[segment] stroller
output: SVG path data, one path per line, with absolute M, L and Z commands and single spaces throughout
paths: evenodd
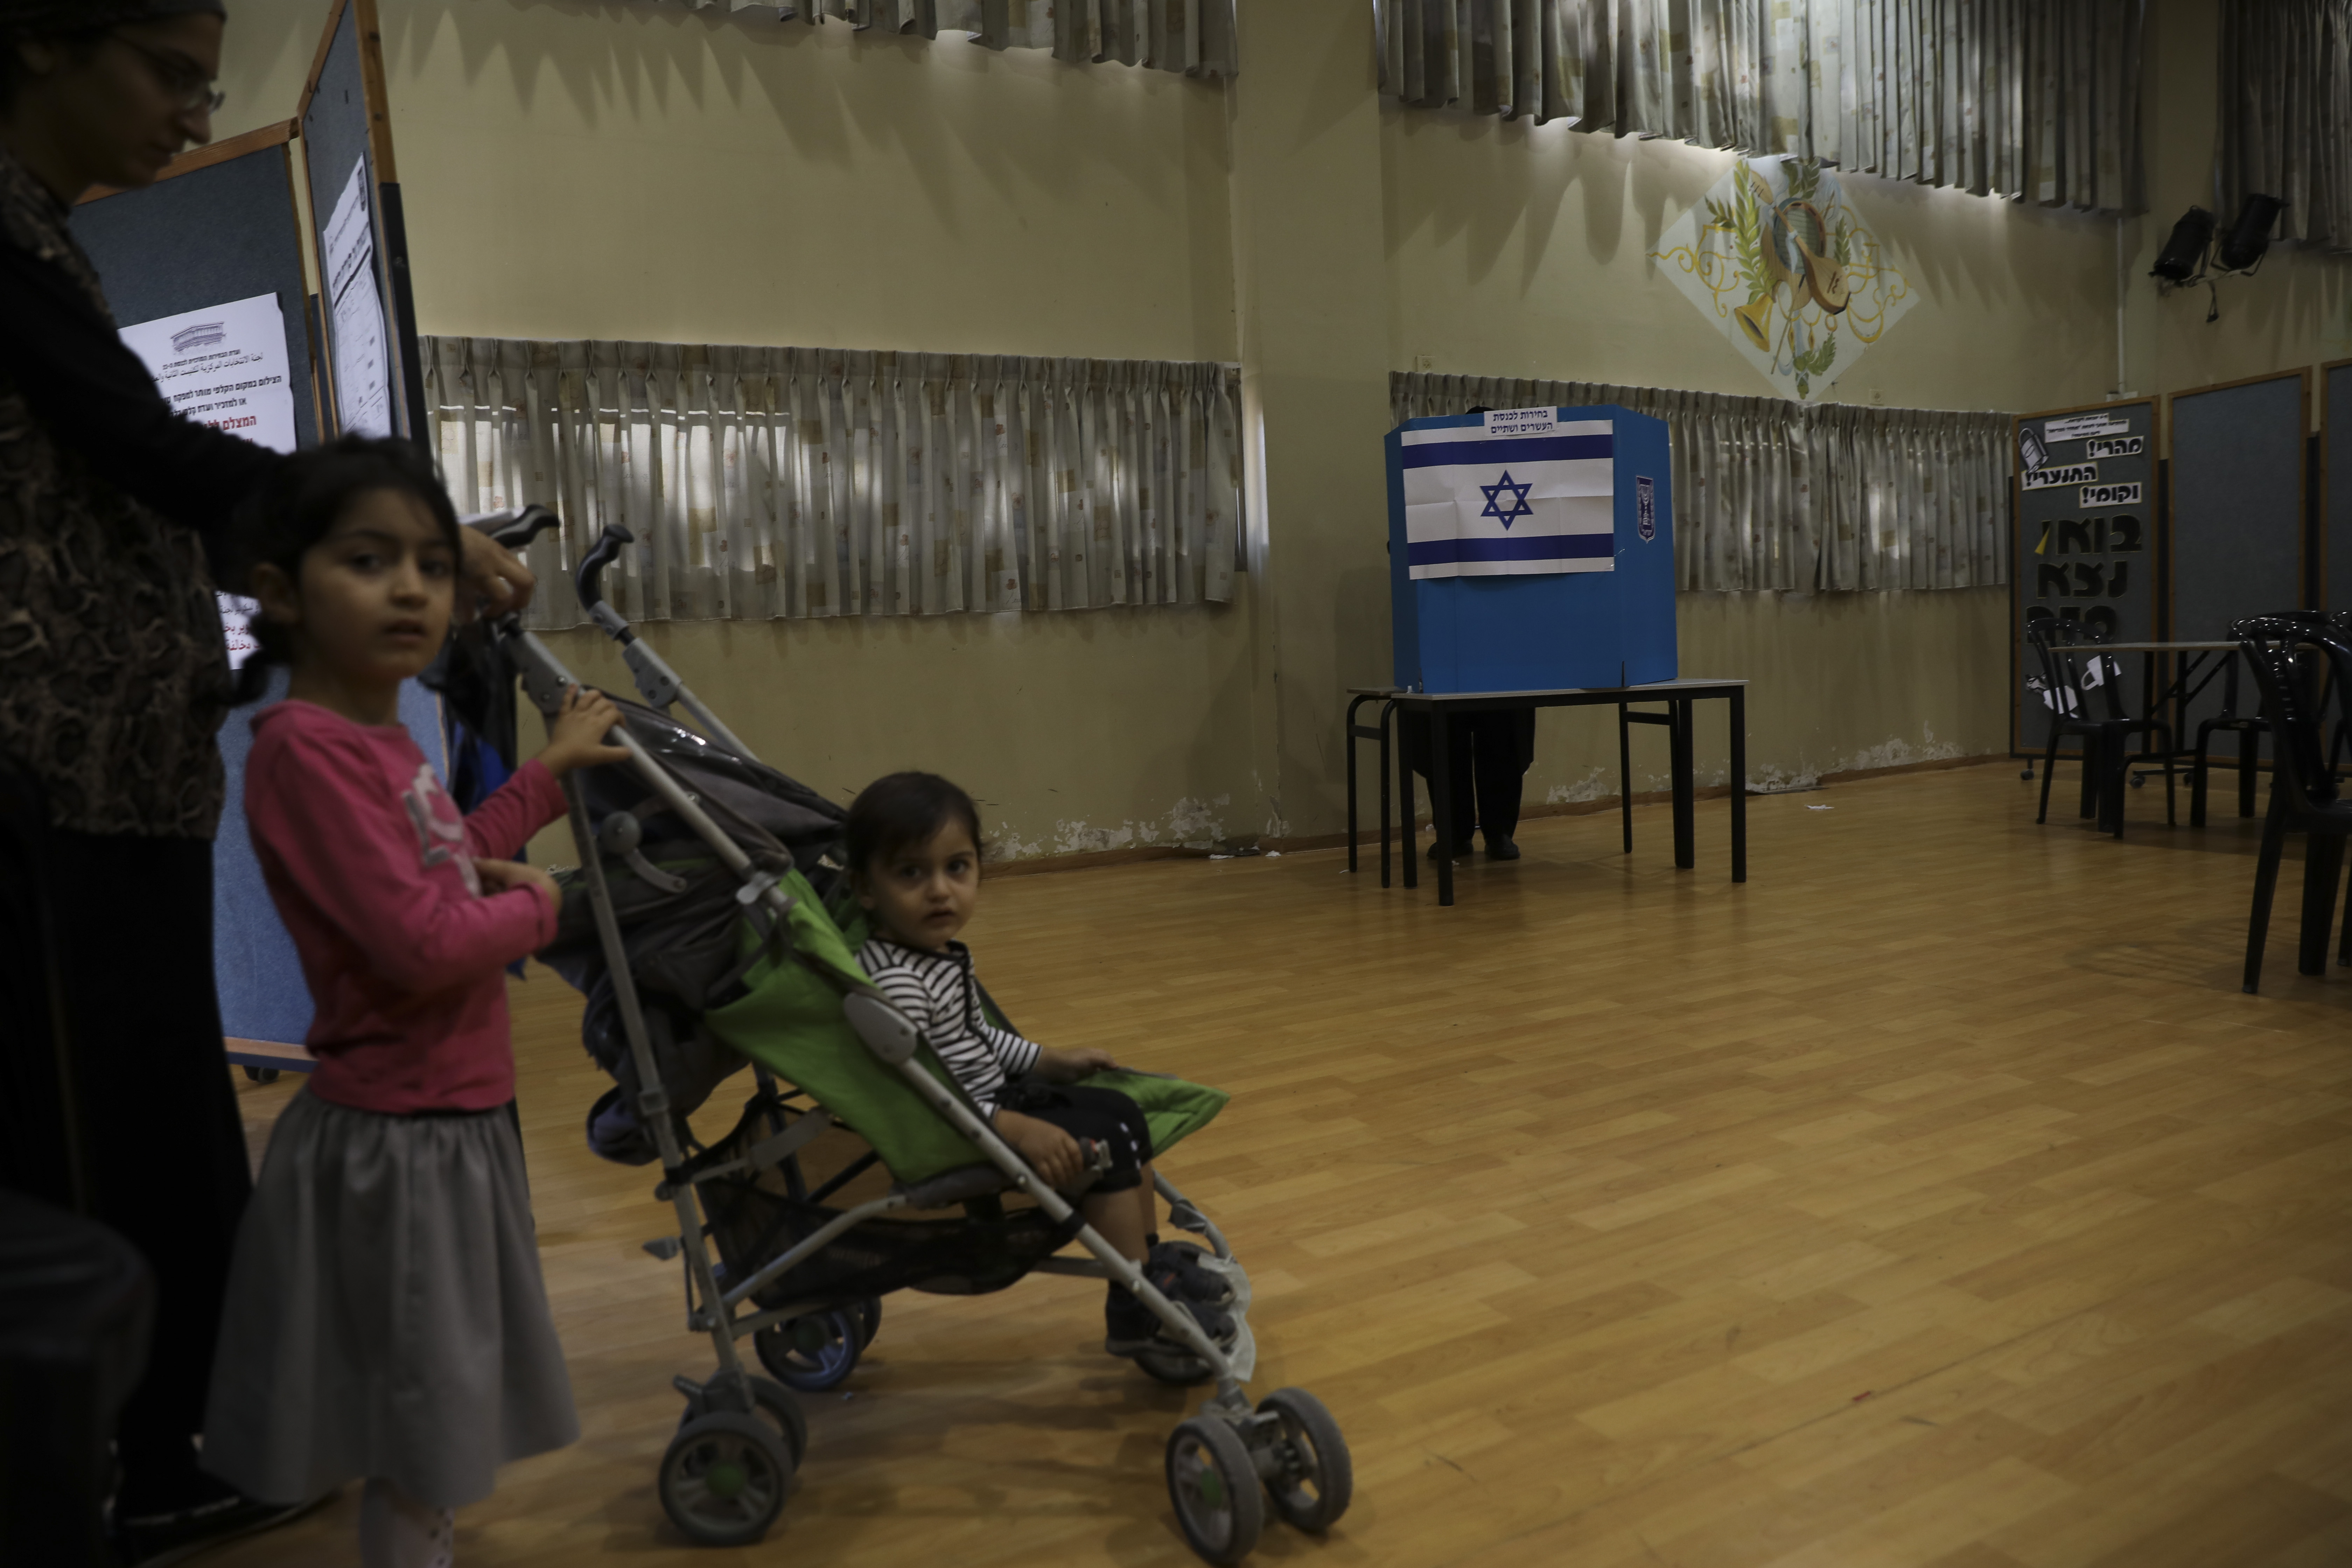
M 677 1528 L 696 1543 L 740 1546 L 761 1539 L 785 1505 L 808 1431 L 793 1393 L 828 1389 L 849 1376 L 880 1325 L 883 1296 L 900 1289 L 970 1295 L 1004 1289 L 1031 1272 L 1118 1281 L 1162 1322 L 1161 1342 L 1135 1358 L 1158 1381 L 1215 1388 L 1169 1438 L 1164 1471 L 1180 1527 L 1195 1552 L 1213 1563 L 1236 1563 L 1255 1545 L 1268 1504 L 1285 1523 L 1318 1533 L 1337 1521 L 1351 1500 L 1350 1456 L 1328 1409 L 1306 1390 L 1283 1388 L 1250 1403 L 1249 1282 L 1223 1236 L 1162 1173 L 1156 1182 L 1175 1226 L 1208 1242 L 1202 1264 L 1229 1282 L 1236 1334 L 1221 1345 L 1152 1285 L 995 1133 L 916 1029 L 859 972 L 854 955 L 866 936 L 839 848 L 843 809 L 757 759 L 604 600 L 600 575 L 633 536 L 609 526 L 574 574 L 581 605 L 622 648 L 644 703 L 622 702 L 627 763 L 577 771 L 564 781 L 581 868 L 569 876 L 558 939 L 541 957 L 586 994 L 584 1043 L 616 1082 L 589 1113 L 589 1142 L 604 1157 L 662 1167 L 655 1196 L 674 1205 L 678 1232 L 645 1244 L 656 1258 L 684 1261 L 689 1330 L 709 1334 L 719 1367 L 707 1380 L 674 1379 L 687 1407 L 659 1467 L 658 1496 Z M 434 679 L 468 726 L 512 759 L 515 681 L 544 715 L 555 712 L 572 679 L 542 642 L 509 616 L 467 631 Z M 1220 1091 L 1148 1073 L 1092 1079 L 1135 1098 L 1161 1152 L 1213 1118 L 1226 1099 Z M 746 1065 L 757 1086 L 734 1129 L 708 1146 L 697 1144 L 686 1116 Z M 536 506 L 467 521 L 517 551 L 557 519 Z M 738 1342 L 749 1337 L 767 1377 L 748 1368 Z M 1092 1149 L 1087 1180 L 1106 1163 Z

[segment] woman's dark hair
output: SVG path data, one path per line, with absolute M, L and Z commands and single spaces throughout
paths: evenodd
M 866 787 L 850 805 L 845 827 L 845 846 L 852 877 L 864 877 L 872 864 L 908 846 L 926 843 L 953 820 L 961 820 L 970 832 L 976 851 L 982 847 L 978 808 L 969 795 L 955 784 L 934 773 L 908 771 L 887 775 Z
M 269 482 L 240 510 L 236 574 L 247 575 L 253 566 L 269 563 L 299 582 L 303 555 L 328 535 L 356 496 L 389 489 L 414 497 L 429 510 L 451 550 L 462 553 L 461 524 L 425 449 L 410 441 L 347 435 L 325 445 L 294 453 L 280 464 Z M 286 630 L 257 614 L 251 628 L 258 646 L 241 668 L 234 702 L 241 705 L 258 700 L 267 687 L 269 665 L 289 662 L 292 649 Z

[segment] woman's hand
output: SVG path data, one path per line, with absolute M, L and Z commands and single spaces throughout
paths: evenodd
M 550 740 L 537 758 L 551 775 L 559 779 L 576 767 L 620 762 L 629 755 L 625 748 L 607 743 L 604 737 L 623 722 L 620 710 L 608 696 L 575 684 L 567 689 L 562 707 L 551 723 Z
M 1007 1110 L 999 1110 L 995 1116 L 996 1130 L 1049 1184 L 1057 1190 L 1074 1186 L 1083 1169 L 1083 1155 L 1076 1140 L 1064 1130 L 1048 1122 Z
M 551 875 L 538 867 L 513 861 L 492 859 L 478 859 L 474 862 L 476 870 L 488 894 L 500 893 L 520 888 L 536 887 L 543 891 L 551 909 L 560 912 L 562 906 L 562 894 Z
M 476 597 L 482 601 L 487 614 L 499 615 L 520 611 L 530 601 L 535 588 L 535 575 L 520 558 L 478 528 L 461 527 L 461 574 L 469 592 L 459 594 L 458 614 L 461 620 L 472 619 Z
M 1046 1047 L 1042 1049 L 1034 1072 L 1053 1083 L 1073 1083 L 1098 1072 L 1121 1070 L 1108 1051 L 1091 1047 L 1066 1050 Z

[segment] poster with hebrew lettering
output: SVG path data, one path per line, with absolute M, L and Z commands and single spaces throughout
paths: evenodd
M 1912 286 L 1850 203 L 1834 172 L 1811 160 L 1771 156 L 1737 161 L 1703 199 L 1666 228 L 1650 258 L 1783 398 L 1812 401 L 1857 363 L 1916 301 Z
M 2141 713 L 2148 659 L 2139 655 L 2075 660 L 2081 682 L 2070 682 L 2065 668 L 2048 668 L 2028 635 L 2037 624 L 2077 623 L 2084 635 L 2113 642 L 2147 641 L 2156 631 L 2155 405 L 2141 399 L 2089 409 L 2024 416 L 2016 422 L 2015 649 L 2018 685 L 2013 694 L 2013 749 L 2029 753 L 2044 749 L 2055 717 L 2102 719 L 2116 708 L 2131 715 Z M 2070 737 L 2060 750 L 2070 754 L 2078 744 Z

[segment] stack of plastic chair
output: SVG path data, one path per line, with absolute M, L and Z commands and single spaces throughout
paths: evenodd
M 144 1371 L 153 1310 L 153 1279 L 142 1258 L 117 1234 L 87 1215 L 89 1185 L 79 1143 L 71 1044 L 55 933 L 47 913 L 44 816 L 36 786 L 0 765 L 0 931 L 12 938 L 0 962 L 9 1008 L 9 1048 L 0 1055 L 0 1135 L 8 1145 L 0 1180 L 0 1563 L 60 1568 L 110 1564 L 103 1516 L 113 1472 L 110 1447 L 119 1413 Z M 44 1202 L 25 1188 L 56 1196 L 59 1203 Z
M 2346 839 L 2352 835 L 2352 803 L 2340 799 L 2325 745 L 2325 694 L 2332 689 L 2340 702 L 2352 699 L 2352 647 L 2320 616 L 2287 614 L 2239 621 L 2231 630 L 2257 681 L 2273 742 L 2273 787 L 2256 871 L 2242 987 L 2250 994 L 2258 989 L 2271 909 L 2287 833 L 2308 834 L 2298 970 L 2306 975 L 2323 974 Z M 2352 959 L 2352 931 L 2338 960 Z

